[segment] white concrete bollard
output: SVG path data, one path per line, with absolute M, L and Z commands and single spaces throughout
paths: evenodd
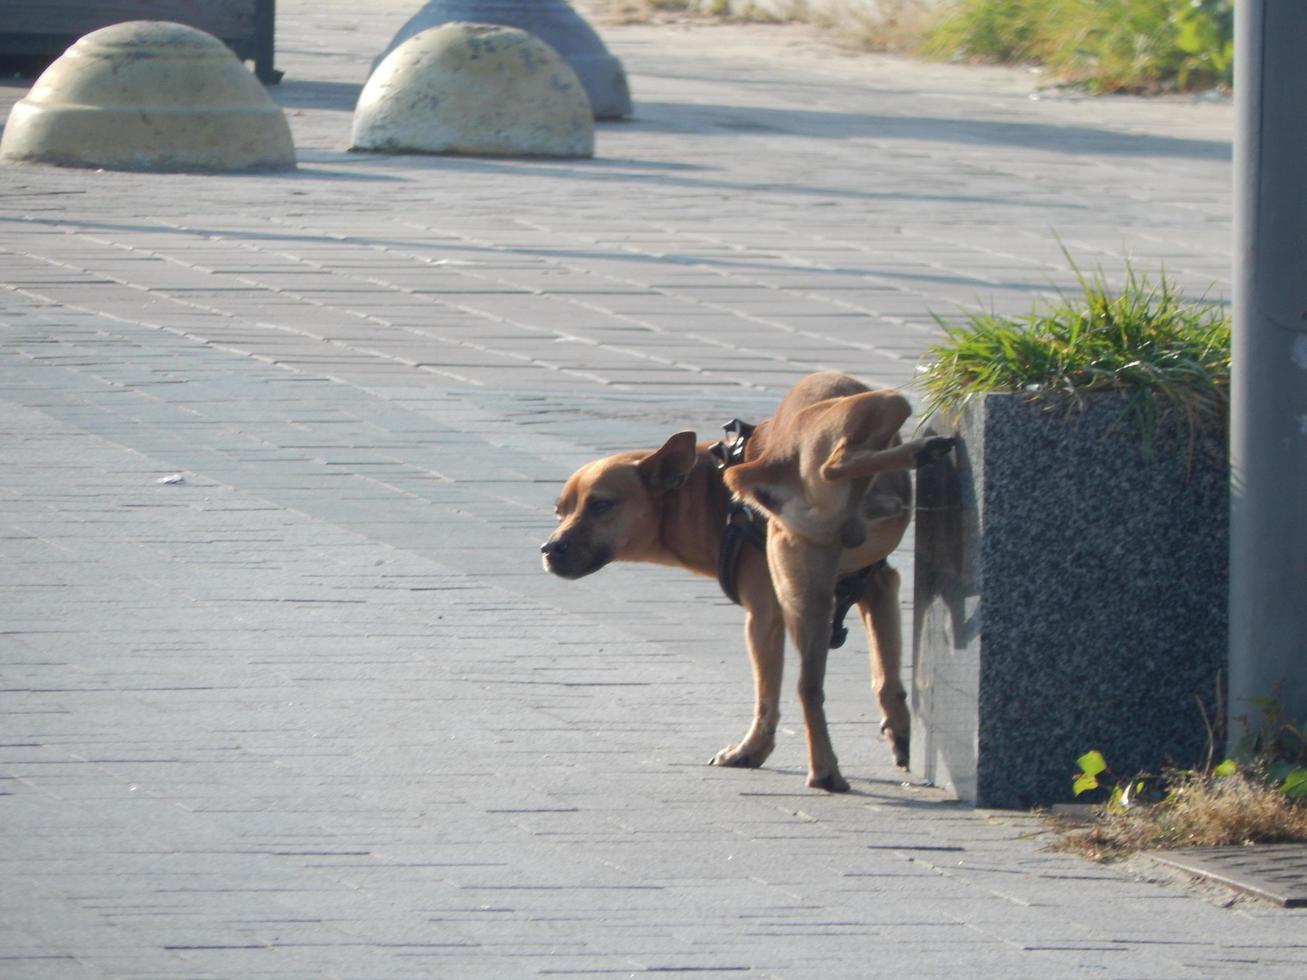
M 451 23 L 419 32 L 390 53 L 377 68 L 363 89 L 354 116 L 352 149 L 380 152 L 512 156 L 588 157 L 594 153 L 594 121 L 590 102 L 576 74 L 546 43 L 519 29 L 488 24 Z
M 0 160 L 73 166 L 168 171 L 292 170 L 296 165 L 293 141 L 285 115 L 241 62 L 219 39 L 192 27 L 165 21 L 130 21 L 97 30 L 78 40 L 37 79 L 28 95 L 13 106 L 0 143 Z
M 622 63 L 610 53 L 594 28 L 565 0 L 428 0 L 399 30 L 373 64 L 373 71 L 397 47 L 421 31 L 452 22 L 467 22 L 497 24 L 524 30 L 548 44 L 577 74 L 589 98 L 596 119 L 604 120 L 630 117 L 633 111 L 628 82 Z

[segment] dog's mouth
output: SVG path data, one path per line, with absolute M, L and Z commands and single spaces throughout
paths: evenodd
M 612 553 L 604 549 L 586 552 L 579 552 L 572 548 L 566 548 L 561 551 L 556 550 L 545 550 L 542 555 L 542 565 L 547 572 L 568 580 L 575 580 L 589 575 L 599 570 L 612 560 Z

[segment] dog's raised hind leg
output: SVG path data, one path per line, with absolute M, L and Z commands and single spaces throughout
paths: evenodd
M 821 477 L 831 480 L 871 477 L 886 471 L 914 469 L 925 465 L 951 451 L 956 443 L 956 438 L 944 436 L 929 436 L 881 449 L 850 446 L 842 442 L 821 468 Z

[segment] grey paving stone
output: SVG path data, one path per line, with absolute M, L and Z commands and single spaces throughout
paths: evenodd
M 545 576 L 537 556 L 562 479 L 585 460 L 691 428 L 711 439 L 729 417 L 762 418 L 797 375 L 822 365 L 905 386 L 940 316 L 978 306 L 1023 312 L 1036 297 L 1074 286 L 1053 233 L 1088 267 L 1165 264 L 1187 292 L 1229 293 L 1229 105 L 1168 100 L 1033 98 L 1026 74 L 839 55 L 801 28 L 600 26 L 634 79 L 636 119 L 601 129 L 594 163 L 361 156 L 342 152 L 359 79 L 410 10 L 382 0 L 365 17 L 339 0 L 285 0 L 278 7 L 280 87 L 303 161 L 299 173 L 249 178 L 8 168 L 0 230 L 0 863 L 0 973 L 7 977 L 513 977 L 703 971 L 779 977 L 1121 977 L 1298 976 L 1301 918 L 1245 903 L 1223 910 L 1181 891 L 1040 850 L 1040 827 L 1025 816 L 966 812 L 893 768 L 878 735 L 862 652 L 832 658 L 827 706 L 854 794 L 831 798 L 805 790 L 801 714 L 787 689 L 776 754 L 759 772 L 710 770 L 702 761 L 746 729 L 752 704 L 739 615 L 711 582 L 669 569 L 616 567 L 574 584 Z

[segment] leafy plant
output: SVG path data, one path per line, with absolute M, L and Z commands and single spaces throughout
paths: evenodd
M 1081 771 L 1077 773 L 1072 784 L 1072 790 L 1077 797 L 1101 786 L 1098 776 L 1109 776 L 1116 783 L 1102 808 L 1108 813 L 1121 814 L 1130 809 L 1141 798 L 1148 787 L 1150 776 L 1139 775 L 1127 780 L 1116 779 L 1099 749 L 1091 749 L 1075 761 Z
M 1307 722 L 1296 724 L 1285 715 L 1283 705 L 1274 697 L 1252 698 L 1252 705 L 1259 709 L 1261 717 L 1258 727 L 1246 737 L 1237 754 L 1244 760 L 1246 766 L 1289 797 L 1307 801 Z
M 1172 17 L 1177 28 L 1176 45 L 1185 55 L 1178 77 L 1179 87 L 1188 88 L 1192 78 L 1205 83 L 1231 84 L 1232 80 L 1234 56 L 1234 0 L 1189 0 L 1178 8 Z
M 947 340 L 927 346 L 917 383 L 926 394 L 923 422 L 939 413 L 953 421 L 973 398 L 992 392 L 1026 392 L 1035 400 L 1069 399 L 1074 403 L 1089 392 L 1121 392 L 1130 402 L 1146 447 L 1162 421 L 1181 417 L 1190 431 L 1223 426 L 1227 417 L 1230 368 L 1230 320 L 1223 308 L 1213 303 L 1184 301 L 1164 273 L 1155 281 L 1138 276 L 1127 261 L 1122 290 L 1113 292 L 1100 273 L 1087 277 L 1068 256 L 1082 291 L 1080 296 L 1037 305 L 1025 316 L 1005 316 L 990 312 L 970 314 L 962 326 L 952 326 L 936 315 Z

